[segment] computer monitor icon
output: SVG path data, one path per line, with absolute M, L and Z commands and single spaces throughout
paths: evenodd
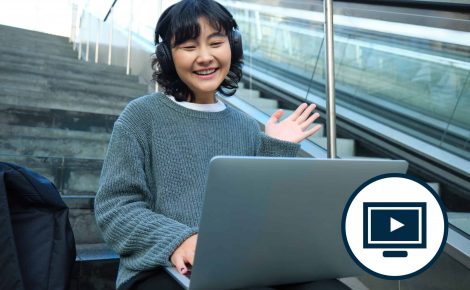
M 395 249 L 397 250 L 387 250 L 383 252 L 383 257 L 406 257 L 409 252 L 397 249 L 418 248 L 426 248 L 426 202 L 363 202 L 363 248 L 372 248 Z

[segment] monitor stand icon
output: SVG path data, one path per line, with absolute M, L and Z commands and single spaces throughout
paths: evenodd
M 400 251 L 396 250 L 398 251 L 384 251 L 383 254 L 384 257 L 406 257 L 408 256 L 408 252 L 406 251 Z M 391 233 L 405 226 L 405 224 L 404 224 L 392 217 L 390 217 L 390 233 Z
M 363 205 L 364 228 L 363 233 L 364 248 L 378 248 L 387 249 L 383 251 L 383 257 L 398 258 L 403 258 L 408 256 L 408 252 L 402 249 L 415 248 L 426 248 L 426 203 L 418 202 L 364 202 Z

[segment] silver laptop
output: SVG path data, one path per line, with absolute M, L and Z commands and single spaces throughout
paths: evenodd
M 349 159 L 274 158 L 252 157 L 216 157 L 211 160 L 194 264 L 189 278 L 178 273 L 176 268 L 165 268 L 184 288 L 193 290 L 228 289 L 295 283 L 360 275 L 365 274 L 351 259 L 344 246 L 341 233 L 341 222 L 343 210 L 349 197 L 359 185 L 371 178 L 383 173 L 405 173 L 408 165 L 406 161 L 375 159 Z

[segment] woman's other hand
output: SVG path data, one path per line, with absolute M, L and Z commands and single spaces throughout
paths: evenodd
M 194 258 L 196 247 L 198 235 L 195 234 L 184 241 L 173 253 L 170 260 L 175 267 L 180 273 L 184 275 L 189 271 L 187 265 L 188 264 L 192 266 L 194 261 Z
M 309 106 L 305 103 L 302 103 L 293 113 L 280 123 L 279 120 L 284 113 L 282 109 L 276 111 L 267 122 L 265 125 L 265 133 L 270 137 L 285 141 L 295 142 L 297 143 L 312 135 L 320 129 L 322 125 L 316 125 L 310 129 L 307 128 L 320 116 L 318 112 L 311 115 L 316 106 L 314 103 Z

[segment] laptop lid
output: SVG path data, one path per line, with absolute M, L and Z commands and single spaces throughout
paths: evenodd
M 349 197 L 357 187 L 370 178 L 385 173 L 405 173 L 408 165 L 405 161 L 374 159 L 349 159 L 274 158 L 252 157 L 216 157 L 211 160 L 194 265 L 191 276 L 190 289 L 235 289 L 245 287 L 287 284 L 334 278 L 360 275 L 365 273 L 351 260 L 344 246 L 341 234 L 341 220 L 344 207 Z

